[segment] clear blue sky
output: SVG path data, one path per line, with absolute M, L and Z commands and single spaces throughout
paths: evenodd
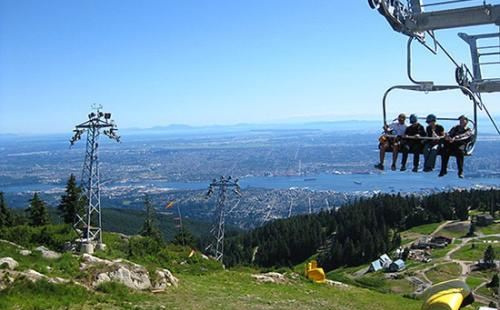
M 381 115 L 380 100 L 385 89 L 393 84 L 406 83 L 406 38 L 392 31 L 383 18 L 368 7 L 366 1 L 298 0 L 230 0 L 106 1 L 88 0 L 74 1 L 0 0 L 0 133 L 28 133 L 69 132 L 76 123 L 84 120 L 92 102 L 101 104 L 112 113 L 120 127 L 148 127 L 180 123 L 194 125 L 275 122 L 301 120 L 375 119 Z M 468 111 L 468 101 L 461 96 L 431 96 L 402 94 L 392 97 L 395 107 L 390 112 L 435 112 L 450 115 Z M 453 82 L 453 68 L 443 55 L 435 57 L 417 47 L 416 58 L 416 76 L 449 83 Z M 441 39 L 460 60 L 469 63 L 468 47 L 457 38 L 456 30 L 438 33 Z M 500 112 L 499 95 L 486 96 L 494 113 Z M 428 102 L 427 107 L 419 111 L 415 106 L 415 102 Z

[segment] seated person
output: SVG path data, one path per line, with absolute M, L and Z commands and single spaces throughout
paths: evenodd
M 409 152 L 413 152 L 413 172 L 418 172 L 420 154 L 422 151 L 422 140 L 417 138 L 421 137 L 425 137 L 426 133 L 424 127 L 418 122 L 418 118 L 414 113 L 410 117 L 410 123 L 411 125 L 406 128 L 405 134 L 402 141 L 401 148 L 403 153 L 401 167 L 400 171 L 405 171 Z M 405 139 L 405 137 L 414 137 L 418 139 L 412 139 L 410 138 Z
M 439 178 L 447 174 L 447 169 L 450 156 L 455 156 L 457 164 L 459 178 L 464 178 L 463 170 L 464 164 L 465 148 L 468 143 L 471 139 L 473 134 L 472 130 L 468 126 L 468 119 L 465 115 L 461 115 L 458 119 L 459 120 L 459 124 L 453 127 L 448 133 L 445 138 L 444 147 L 442 157 L 442 163 Z
M 396 170 L 396 163 L 399 150 L 400 146 L 400 137 L 403 136 L 407 127 L 405 123 L 406 119 L 406 114 L 402 113 L 398 115 L 398 120 L 390 125 L 385 124 L 383 129 L 385 133 L 379 140 L 380 142 L 379 146 L 380 154 L 380 160 L 379 164 L 375 165 L 375 168 L 382 170 L 384 170 L 384 166 L 385 154 L 387 150 L 392 149 L 392 163 L 391 168 L 393 171 Z M 384 135 L 390 135 L 395 135 L 398 137 L 392 137 L 390 138 Z
M 439 151 L 442 146 L 441 140 L 427 140 L 424 144 L 424 152 L 423 150 L 424 158 L 424 172 L 429 172 L 434 170 L 436 158 Z M 445 137 L 444 127 L 438 124 L 437 123 L 437 117 L 433 114 L 429 114 L 426 119 L 426 122 L 428 125 L 426 129 L 426 133 L 427 137 L 441 138 Z

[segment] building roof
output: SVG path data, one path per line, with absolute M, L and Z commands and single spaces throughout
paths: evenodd
M 380 261 L 381 260 L 377 260 L 373 261 L 370 265 L 370 269 L 374 271 L 377 271 L 382 269 L 382 265 Z
M 394 264 L 398 266 L 400 268 L 406 267 L 405 266 L 405 262 L 401 259 L 399 259 L 395 261 L 391 264 Z

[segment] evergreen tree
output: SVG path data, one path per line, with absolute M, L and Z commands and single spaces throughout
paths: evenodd
M 490 281 L 487 285 L 488 288 L 498 289 L 499 287 L 499 278 L 498 274 L 494 274 L 492 278 L 491 283 Z
M 158 241 L 162 241 L 162 236 L 160 231 L 156 223 L 156 213 L 154 208 L 148 195 L 146 195 L 144 201 L 146 215 L 142 229 L 139 233 L 143 236 L 152 238 Z
M 3 192 L 0 192 L 0 228 L 4 227 L 8 227 L 12 225 L 13 224 L 13 220 L 12 215 L 5 201 Z
M 490 244 L 485 251 L 483 259 L 485 264 L 492 266 L 496 263 L 495 262 L 496 257 L 495 252 L 492 246 Z
M 50 220 L 45 202 L 40 199 L 38 193 L 35 193 L 33 197 L 30 201 L 30 205 L 26 210 L 28 213 L 28 217 L 31 225 L 36 226 L 41 226 L 50 224 Z
M 65 224 L 73 224 L 78 215 L 80 215 L 83 213 L 84 205 L 84 199 L 81 194 L 81 189 L 76 185 L 76 181 L 75 176 L 71 174 L 67 182 L 65 194 L 61 196 L 61 200 L 58 206 L 58 211 Z
M 174 237 L 173 243 L 177 245 L 190 246 L 188 247 L 194 248 L 196 244 L 196 241 L 194 237 L 190 231 L 183 227 Z

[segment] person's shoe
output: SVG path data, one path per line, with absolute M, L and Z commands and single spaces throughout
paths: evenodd
M 376 165 L 374 165 L 375 168 L 380 170 L 384 170 L 384 165 L 380 163 Z
M 445 176 L 447 173 L 446 171 L 441 171 L 438 176 L 441 177 Z
M 434 170 L 430 168 L 425 168 L 424 167 L 423 172 L 431 172 Z
M 458 175 L 459 178 L 463 179 L 464 177 L 464 176 L 463 172 L 459 172 Z
M 406 166 L 402 165 L 404 166 L 401 166 L 400 171 L 406 171 Z
M 418 172 L 418 167 L 414 167 L 412 170 L 412 172 L 416 172 L 414 173 Z
M 391 165 L 391 169 L 392 171 L 396 171 L 396 165 L 392 164 L 394 165 Z

